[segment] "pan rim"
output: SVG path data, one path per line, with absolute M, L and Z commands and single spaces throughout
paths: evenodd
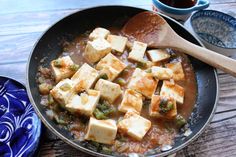
M 27 61 L 26 72 L 26 85 L 27 93 L 31 103 L 34 108 L 35 111 L 46 127 L 62 140 L 68 144 L 79 150 L 83 152 L 91 155 L 95 155 L 107 157 L 114 157 L 111 155 L 107 155 L 97 152 L 96 152 L 84 147 L 77 144 L 64 136 L 59 132 L 51 125 L 48 122 L 41 113 L 38 108 L 33 98 L 30 87 L 29 80 L 29 76 L 30 62 L 34 51 L 36 47 L 44 35 L 56 25 L 61 21 L 82 11 L 84 11 L 98 8 L 111 7 L 124 7 L 133 9 L 137 9 L 145 11 L 152 11 L 139 7 L 135 7 L 123 5 L 101 5 L 99 6 L 91 7 L 78 10 L 67 15 L 61 18 L 53 24 L 47 29 L 45 30 L 35 43 L 31 50 L 30 54 Z M 201 135 L 208 125 L 212 119 L 214 115 L 217 105 L 219 98 L 219 83 L 217 73 L 215 68 L 213 68 L 216 84 L 216 97 L 212 111 L 206 122 L 198 132 L 184 143 L 168 151 L 162 152 L 159 154 L 154 155 L 150 155 L 149 157 L 153 157 L 157 155 L 161 157 L 173 154 L 187 146 L 194 140 Z M 190 32 L 183 26 L 180 23 L 173 19 L 167 16 L 160 13 L 156 13 L 168 19 L 169 20 L 174 22 L 180 27 L 192 35 L 197 42 L 203 47 L 205 47 L 204 46 L 200 40 L 195 35 Z

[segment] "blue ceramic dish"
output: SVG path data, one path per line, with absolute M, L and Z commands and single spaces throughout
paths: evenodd
M 26 157 L 33 156 L 39 142 L 41 131 L 41 122 L 34 110 L 28 98 L 26 90 L 24 86 L 18 82 L 12 79 L 0 76 L 0 157 Z
M 203 11 L 199 11 L 192 15 L 191 20 L 191 24 L 194 31 L 203 42 L 206 47 L 213 50 L 226 55 L 232 55 L 233 51 L 234 52 L 236 53 L 236 19 L 233 17 L 224 13 L 218 11 L 210 10 L 201 10 Z

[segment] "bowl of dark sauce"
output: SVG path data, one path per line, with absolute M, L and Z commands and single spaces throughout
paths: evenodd
M 207 8 L 209 5 L 209 1 L 207 0 L 152 0 L 153 2 L 153 10 L 156 11 L 163 13 L 175 19 L 183 22 L 187 20 L 191 15 L 192 12 L 197 10 L 201 10 Z

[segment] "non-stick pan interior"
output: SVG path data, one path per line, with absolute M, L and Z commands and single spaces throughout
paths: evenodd
M 80 143 L 74 141 L 70 133 L 60 128 L 51 120 L 46 116 L 44 107 L 40 103 L 40 97 L 36 81 L 36 77 L 37 69 L 40 64 L 40 60 L 46 57 L 46 65 L 53 59 L 57 58 L 62 53 L 62 44 L 66 41 L 71 41 L 80 34 L 97 26 L 103 27 L 116 26 L 121 26 L 130 17 L 144 10 L 136 8 L 121 6 L 105 6 L 103 7 L 98 7 L 84 10 L 73 14 L 61 20 L 54 25 L 41 37 L 33 50 L 28 62 L 27 73 L 27 85 L 28 91 L 31 101 L 44 124 L 66 142 L 79 149 L 94 155 L 101 155 L 100 154 L 87 149 L 80 145 Z M 218 86 L 217 77 L 213 68 L 206 64 L 196 59 L 189 57 L 196 73 L 198 88 L 198 93 L 196 106 L 189 121 L 190 128 L 193 133 L 187 137 L 180 137 L 176 139 L 174 147 L 169 151 L 158 153 L 159 149 L 157 149 L 146 154 L 147 156 L 152 155 L 156 155 L 158 154 L 162 156 L 172 153 L 184 147 L 201 133 L 205 127 L 205 126 L 210 120 L 213 114 L 215 108 L 218 95 Z M 172 20 L 166 17 L 164 17 L 173 29 L 180 35 L 186 39 L 196 44 L 200 45 L 197 39 L 187 31 L 179 24 Z

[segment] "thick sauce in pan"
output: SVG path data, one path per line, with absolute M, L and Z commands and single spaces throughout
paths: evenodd
M 136 141 L 132 139 L 125 135 L 122 135 L 118 133 L 115 144 L 111 146 L 107 145 L 104 145 L 92 142 L 82 142 L 85 146 L 96 151 L 100 151 L 104 152 L 103 147 L 107 147 L 110 152 L 105 152 L 109 154 L 113 152 L 120 153 L 131 153 L 129 152 L 143 153 L 150 149 L 165 145 L 172 145 L 173 141 L 179 130 L 173 122 L 169 121 L 152 118 L 148 115 L 148 107 L 151 101 L 144 101 L 143 108 L 140 115 L 148 119 L 153 123 L 151 128 L 141 141 Z M 194 71 L 187 56 L 179 52 L 168 49 L 168 51 L 172 56 L 169 62 L 173 62 L 177 60 L 181 60 L 183 68 L 185 75 L 185 81 L 175 82 L 185 88 L 185 93 L 184 104 L 180 105 L 178 103 L 177 107 L 178 113 L 186 119 L 190 116 L 195 103 L 197 92 L 197 86 Z M 78 115 L 72 115 L 68 112 L 62 109 L 55 104 L 46 105 L 48 96 L 42 96 L 42 104 L 48 108 L 47 114 L 53 118 L 54 116 L 54 119 L 62 129 L 67 129 L 74 136 L 75 140 L 82 141 L 86 132 L 86 127 L 89 119 L 83 118 Z M 88 63 L 84 57 L 83 58 L 83 54 L 88 38 L 88 32 L 74 39 L 74 42 L 64 44 L 64 51 L 61 55 L 70 55 L 73 61 L 80 66 L 84 63 Z M 121 56 L 117 55 L 115 56 L 117 57 L 129 66 L 129 70 L 121 74 L 118 78 L 123 78 L 128 82 L 133 70 L 137 67 L 137 63 L 127 60 L 127 56 L 130 48 L 126 48 L 125 52 Z M 125 115 L 117 110 L 111 117 L 113 119 L 119 119 L 119 117 Z M 112 34 L 120 34 L 119 29 L 115 28 L 108 28 Z M 113 105 L 116 109 L 123 98 L 119 97 Z M 41 69 L 38 78 L 44 75 Z M 162 80 L 160 81 L 157 90 L 160 89 Z M 46 72 L 50 73 L 50 69 L 47 69 Z M 125 89 L 126 85 L 122 86 L 122 88 Z M 147 56 L 143 57 L 147 59 Z M 116 82 L 116 80 L 112 82 Z

